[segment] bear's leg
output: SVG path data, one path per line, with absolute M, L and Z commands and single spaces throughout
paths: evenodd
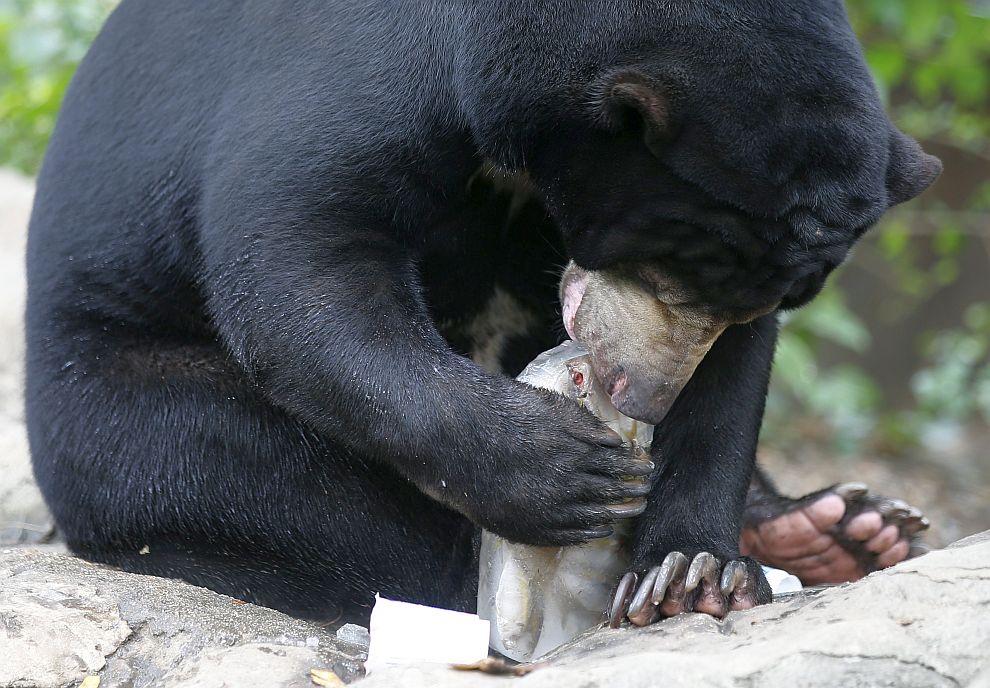
M 37 477 L 72 550 L 87 558 L 135 572 L 179 578 L 239 598 L 309 618 L 354 620 L 366 615 L 376 592 L 391 598 L 462 609 L 473 608 L 477 573 L 475 528 L 464 517 L 439 505 L 373 457 L 339 449 L 269 402 L 220 349 L 210 344 L 191 346 L 150 342 L 118 344 L 111 353 L 76 358 L 60 367 L 49 362 L 28 378 L 30 433 Z
M 776 314 L 769 314 L 744 325 L 731 326 L 718 338 L 664 420 L 655 428 L 651 453 L 658 466 L 646 512 L 637 520 L 633 540 L 633 562 L 615 594 L 609 615 L 615 627 L 626 618 L 640 626 L 687 611 L 697 611 L 721 617 L 730 610 L 746 608 L 772 600 L 771 590 L 758 564 L 752 558 L 740 557 L 739 542 L 742 514 L 755 463 L 756 446 L 777 332 Z

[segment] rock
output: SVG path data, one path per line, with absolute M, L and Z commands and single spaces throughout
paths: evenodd
M 511 683 L 526 688 L 645 686 L 844 686 L 990 686 L 990 531 L 851 584 L 790 595 L 770 606 L 732 614 L 722 622 L 700 615 L 688 615 L 645 628 L 592 631 L 547 658 L 545 667 Z M 85 676 L 99 676 L 104 686 L 184 688 L 227 686 L 310 686 L 310 669 L 331 669 L 347 681 L 359 677 L 368 638 L 365 629 L 345 624 L 339 632 L 176 581 L 126 573 L 37 548 L 12 548 L 0 552 L 0 686 L 77 687 Z M 360 683 L 364 687 L 450 688 L 506 685 L 507 679 L 431 666 L 384 669 Z
M 315 667 L 311 652 L 308 648 L 290 647 L 273 648 L 268 644 L 255 644 L 251 643 L 231 648 L 213 648 L 205 650 L 191 661 L 183 663 L 159 679 L 153 684 L 178 688 L 208 688 L 253 686 L 278 688 L 313 684 L 309 679 L 309 670 Z
M 114 604 L 91 585 L 70 580 L 46 582 L 19 581 L 11 584 L 4 569 L 0 574 L 0 617 L 3 627 L 1 644 L 4 661 L 0 666 L 0 685 L 28 685 L 57 687 L 80 678 L 80 671 L 87 673 L 96 672 L 105 666 L 105 657 L 116 650 L 133 633 Z
M 0 274 L 4 275 L 0 302 L 0 431 L 0 545 L 43 541 L 52 531 L 52 522 L 34 481 L 30 466 L 23 410 L 23 360 L 24 350 L 23 313 L 26 293 L 24 255 L 26 230 L 34 192 L 33 183 L 16 173 L 0 169 Z
M 336 635 L 338 639 L 349 644 L 364 648 L 365 653 L 370 646 L 370 637 L 369 630 L 365 627 L 350 623 L 347 623 L 337 630 Z
M 523 688 L 578 686 L 586 688 L 663 686 L 667 688 L 706 686 L 814 687 L 905 686 L 919 687 L 985 685 L 990 668 L 990 531 L 873 575 L 855 584 L 794 594 L 772 605 L 731 614 L 722 622 L 700 615 L 686 615 L 641 630 L 629 627 L 591 632 L 547 657 L 547 665 L 511 684 Z M 506 679 L 453 671 L 444 667 L 409 667 L 381 671 L 361 683 L 362 688 L 450 688 L 505 685 Z
M 221 686 L 312 686 L 308 673 L 314 668 L 331 669 L 347 681 L 360 675 L 367 648 L 337 637 L 332 628 L 299 620 L 178 581 L 126 573 L 64 555 L 31 548 L 14 548 L 0 552 L 0 687 L 15 686 L 47 687 L 76 686 L 88 675 L 99 675 L 104 686 L 216 687 Z M 359 635 L 353 629 L 346 637 Z

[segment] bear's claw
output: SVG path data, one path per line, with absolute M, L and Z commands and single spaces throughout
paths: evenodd
M 609 607 L 609 626 L 616 629 L 627 617 L 634 625 L 645 626 L 660 619 L 691 611 L 706 613 L 719 618 L 731 610 L 743 609 L 771 601 L 770 590 L 757 563 L 745 558 L 733 559 L 722 565 L 723 559 L 708 552 L 699 552 L 691 559 L 681 552 L 675 551 L 668 554 L 660 565 L 652 567 L 642 573 L 630 572 L 625 574 L 617 587 Z

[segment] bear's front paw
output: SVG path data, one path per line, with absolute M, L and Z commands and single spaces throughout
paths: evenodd
M 708 552 L 699 552 L 691 559 L 680 551 L 669 552 L 660 565 L 626 573 L 620 582 L 610 604 L 609 621 L 611 628 L 617 628 L 627 617 L 634 625 L 645 626 L 664 618 L 691 611 L 705 613 L 721 619 L 728 611 L 746 609 L 772 601 L 772 592 L 759 564 L 747 557 L 732 558 L 717 556 Z
M 511 541 L 540 546 L 574 545 L 612 535 L 615 521 L 637 517 L 647 508 L 646 498 L 651 489 L 649 476 L 655 465 L 644 455 L 638 456 L 626 450 L 576 444 L 532 457 L 515 455 L 503 462 L 498 477 L 492 480 L 494 496 L 481 497 L 468 513 L 484 528 Z
M 616 520 L 638 517 L 647 507 L 646 496 L 652 491 L 650 478 L 656 466 L 645 451 L 622 446 L 622 438 L 588 412 L 561 395 L 518 384 L 502 397 L 503 417 L 487 426 L 488 435 L 482 451 L 451 466 L 464 474 L 452 489 L 455 507 L 485 529 L 513 542 L 541 546 L 574 545 L 611 535 Z

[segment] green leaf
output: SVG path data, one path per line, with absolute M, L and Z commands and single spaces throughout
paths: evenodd
M 874 44 L 867 49 L 867 59 L 873 71 L 880 82 L 889 86 L 899 82 L 907 66 L 907 62 L 903 47 L 893 43 Z
M 830 285 L 812 302 L 798 313 L 792 322 L 792 327 L 800 331 L 805 331 L 815 337 L 829 341 L 859 353 L 864 352 L 869 346 L 871 339 L 869 331 L 860 318 L 849 308 L 841 291 Z
M 964 243 L 965 237 L 961 229 L 957 224 L 945 221 L 933 237 L 933 243 L 936 253 L 940 256 L 949 256 L 958 254 Z
M 813 383 L 817 376 L 817 367 L 812 350 L 801 338 L 790 332 L 785 331 L 781 333 L 775 355 L 774 374 L 775 380 L 783 385 L 794 394 L 800 395 Z

